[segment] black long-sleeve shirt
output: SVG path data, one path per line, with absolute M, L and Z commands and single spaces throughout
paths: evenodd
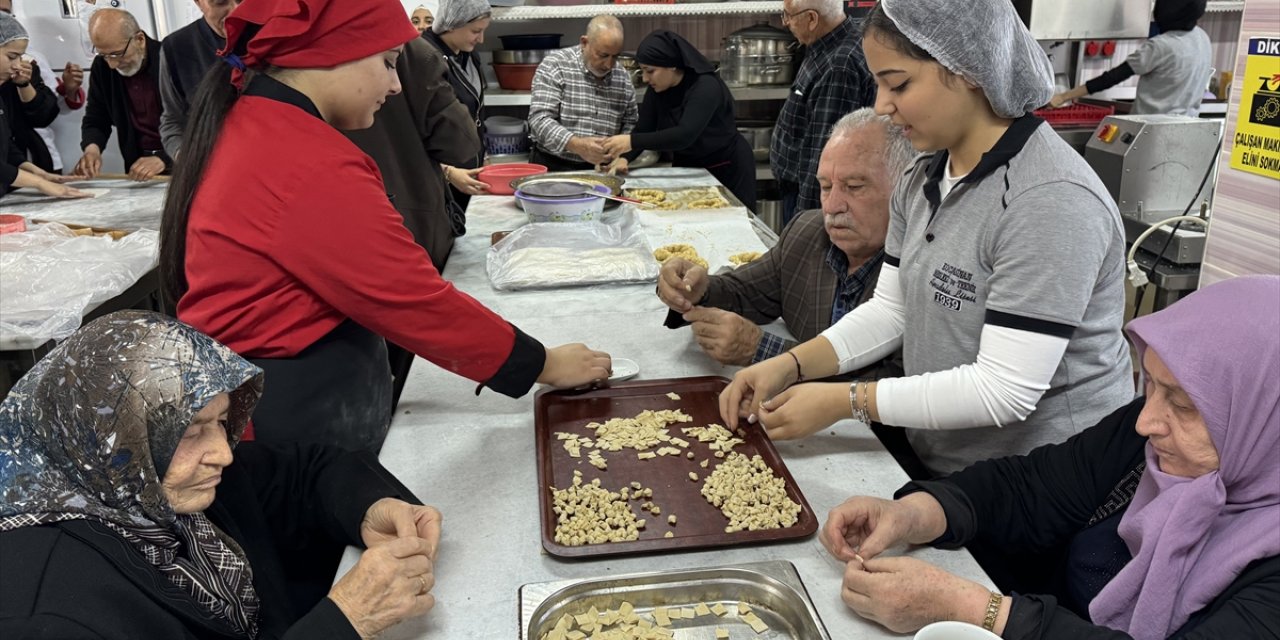
M 1135 424 L 1146 399 L 1140 398 L 1063 443 L 1039 447 L 1027 455 L 985 460 L 940 480 L 908 483 L 895 497 L 926 490 L 941 503 L 947 518 L 947 531 L 931 544 L 952 548 L 975 541 L 1013 553 L 1058 553 L 1082 535 L 1119 536 L 1113 531 L 1096 531 L 1127 509 L 1144 459 L 1145 438 L 1136 433 Z M 1202 640 L 1229 638 L 1275 638 L 1280 625 L 1280 556 L 1255 561 L 1207 607 L 1193 615 L 1171 638 Z M 1127 633 L 1095 625 L 1075 614 L 1052 595 L 1015 595 L 1003 637 L 1009 640 L 1106 640 L 1130 638 Z M 1076 560 L 1068 553 L 1068 565 Z
M 33 64 L 31 83 L 37 94 L 30 102 L 22 102 L 18 93 L 19 88 L 11 83 L 0 84 L 0 188 L 0 193 L 6 191 L 18 177 L 18 168 L 26 159 L 26 149 L 32 138 L 39 138 L 34 129 L 50 126 L 59 113 L 57 98 L 40 77 L 39 68 Z
M 681 83 L 663 92 L 648 90 L 639 108 L 639 119 L 631 135 L 632 156 L 644 150 L 672 151 L 676 154 L 676 166 L 703 166 L 730 159 L 738 131 L 736 125 L 733 97 L 728 88 L 715 74 L 696 74 L 687 71 Z

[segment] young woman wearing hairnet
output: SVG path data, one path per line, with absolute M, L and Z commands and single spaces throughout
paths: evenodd
M 469 111 L 482 141 L 484 137 L 484 107 L 485 83 L 479 57 L 474 49 L 484 42 L 484 34 L 491 21 L 490 17 L 491 9 L 486 0 L 440 0 L 439 12 L 430 29 L 423 33 L 423 37 L 440 51 L 448 63 L 447 77 L 458 99 Z M 466 168 L 442 165 L 445 176 L 452 188 L 452 194 L 457 204 L 465 210 L 471 196 L 486 193 L 489 186 L 476 178 L 483 163 L 483 152 Z
M 1280 393 L 1280 276 L 1245 276 L 1210 285 L 1162 311 L 1133 321 L 1128 328 L 1144 372 L 1145 394 L 1064 443 L 1042 447 L 1026 455 L 984 461 L 940 480 L 908 483 L 889 500 L 857 495 L 832 510 L 819 538 L 833 556 L 846 564 L 841 598 L 860 615 L 902 633 L 942 619 L 983 625 L 1008 640 L 1226 640 L 1275 638 L 1280 626 Z M 977 540 L 1006 553 L 1024 553 L 1044 559 L 1042 585 L 1006 596 L 924 562 L 884 551 L 909 543 L 951 548 Z
M 411 22 L 415 28 L 421 33 L 429 30 L 434 22 L 434 17 L 430 10 L 425 5 L 420 5 L 415 8 L 411 14 Z
M 1212 71 L 1210 66 L 1212 53 L 1210 37 L 1195 24 L 1205 11 L 1207 0 L 1156 0 L 1153 16 L 1160 33 L 1146 41 L 1121 64 L 1083 84 L 1053 97 L 1050 105 L 1060 107 L 1077 98 L 1111 88 L 1136 74 L 1140 78 L 1130 114 L 1169 114 L 1196 117 Z
M 738 373 L 721 397 L 722 417 L 731 424 L 752 413 L 774 438 L 799 438 L 848 417 L 906 427 L 909 441 L 931 473 L 949 473 L 986 458 L 1024 453 L 1039 445 L 1063 441 L 1134 397 L 1128 350 L 1122 335 L 1124 239 L 1116 206 L 1093 170 L 1031 110 L 1045 103 L 1052 92 L 1052 71 L 1045 55 L 1006 0 L 882 0 L 863 22 L 865 56 L 878 85 L 876 112 L 889 115 L 918 150 L 925 152 L 899 181 L 892 199 L 885 261 L 873 297 L 812 341 Z M 905 377 L 843 384 L 791 384 L 859 369 L 899 349 L 903 350 Z

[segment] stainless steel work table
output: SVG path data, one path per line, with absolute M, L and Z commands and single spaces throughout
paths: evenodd
M 849 640 L 902 637 L 856 615 L 839 600 L 843 566 L 830 557 L 815 536 L 798 541 L 670 554 L 574 561 L 558 560 L 541 549 L 533 421 L 533 392 L 516 400 L 486 390 L 476 397 L 475 384 L 418 359 L 410 376 L 381 456 L 381 461 L 424 501 L 444 513 L 443 535 L 436 570 L 436 606 L 428 615 L 388 630 L 386 638 L 506 639 L 518 637 L 517 589 L 526 583 L 779 559 L 794 562 L 831 637 Z M 641 379 L 712 375 L 731 376 L 735 368 L 722 366 L 701 352 L 688 331 L 663 328 L 666 307 L 654 296 L 654 284 L 507 293 L 491 289 L 484 269 L 491 233 L 518 228 L 526 219 L 509 197 L 473 197 L 468 210 L 468 234 L 458 240 L 444 273 L 446 278 L 548 346 L 578 341 L 639 363 Z M 830 509 L 856 493 L 887 497 L 909 479 L 866 427 L 848 420 L 803 441 L 776 443 L 792 474 L 822 522 Z M 966 578 L 992 584 L 968 552 L 918 548 L 907 552 Z M 627 186 L 692 186 L 715 183 L 706 171 L 682 169 L 638 170 Z M 358 557 L 355 549 L 349 549 L 339 573 L 347 571 Z

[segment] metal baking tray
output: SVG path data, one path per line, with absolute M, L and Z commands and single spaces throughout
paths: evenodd
M 694 191 L 703 191 L 709 189 L 714 189 L 728 203 L 728 207 L 746 207 L 727 187 L 718 184 L 713 187 L 711 186 L 693 187 L 682 186 L 678 187 L 628 187 L 622 190 L 622 195 L 627 198 L 627 191 L 634 189 L 657 189 L 665 192 L 669 194 L 679 194 Z M 698 211 L 696 210 L 679 208 L 668 211 Z M 674 199 L 686 201 L 690 199 L 687 197 L 678 196 Z M 723 210 L 724 208 L 718 209 L 705 209 L 708 211 L 714 211 Z
M 744 442 L 733 450 L 751 456 L 758 454 L 786 484 L 788 496 L 801 506 L 796 523 L 785 528 L 725 533 L 727 520 L 720 509 L 709 504 L 700 493 L 704 480 L 723 459 L 715 458 L 708 445 L 681 433 L 680 428 L 721 422 L 718 397 L 729 381 L 721 376 L 631 381 L 583 391 L 542 390 L 535 398 L 535 425 L 541 529 L 544 549 L 553 556 L 575 558 L 658 552 L 780 541 L 811 536 L 818 528 L 817 518 L 766 433 L 757 425 L 740 421 Z M 615 492 L 635 480 L 655 491 L 651 499 L 662 511 L 657 517 L 641 509 L 641 500 L 629 500 L 633 514 L 648 521 L 638 540 L 573 546 L 555 542 L 556 519 L 550 487 L 565 488 L 572 484 L 574 470 L 581 471 L 584 484 L 599 477 L 603 487 Z M 634 449 L 602 453 L 609 467 L 602 471 L 589 464 L 585 449 L 579 459 L 569 456 L 555 432 L 569 432 L 594 438 L 594 433 L 585 425 L 615 417 L 633 417 L 644 410 L 678 409 L 693 417 L 693 422 L 668 425 L 670 434 L 688 441 L 694 460 L 682 455 L 639 460 Z M 676 525 L 668 524 L 668 515 L 677 515 Z M 681 400 L 668 399 L 667 392 L 675 392 Z M 698 481 L 689 480 L 689 472 L 697 473 Z M 710 460 L 707 469 L 698 464 L 703 460 Z M 668 530 L 674 537 L 663 537 Z
M 681 639 L 713 639 L 716 627 L 726 629 L 733 640 L 780 640 L 785 639 L 826 640 L 830 638 L 794 565 L 787 561 L 769 561 L 718 567 L 527 584 L 519 588 L 520 640 L 537 640 L 553 628 L 563 614 L 584 614 L 593 606 L 599 610 L 618 609 L 623 601 L 630 602 L 637 614 L 652 621 L 656 607 L 692 607 L 699 603 L 723 605 L 731 611 L 724 616 L 709 615 L 673 620 L 671 627 Z M 770 628 L 759 635 L 737 615 L 737 602 L 744 602 Z

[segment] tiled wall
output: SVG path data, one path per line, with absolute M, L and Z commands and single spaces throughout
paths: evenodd
M 1280 181 L 1235 169 L 1229 164 L 1240 104 L 1233 100 L 1227 115 L 1213 207 L 1213 213 L 1201 275 L 1201 286 L 1233 276 L 1247 274 L 1280 274 Z M 1243 53 L 1251 36 L 1275 36 L 1280 22 L 1280 0 L 1249 0 L 1244 11 L 1242 28 L 1239 37 L 1239 50 Z M 1231 67 L 1235 73 L 1232 89 L 1233 95 L 1241 95 L 1246 56 L 1241 55 Z

